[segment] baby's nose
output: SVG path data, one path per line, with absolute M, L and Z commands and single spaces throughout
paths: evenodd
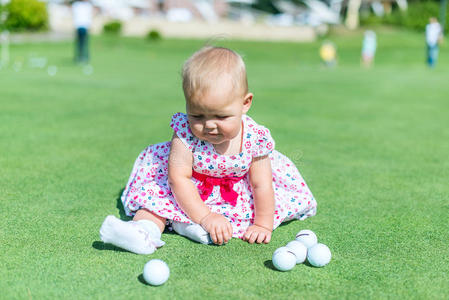
M 207 129 L 212 129 L 216 128 L 216 125 L 214 121 L 212 120 L 206 120 L 204 124 L 204 127 Z

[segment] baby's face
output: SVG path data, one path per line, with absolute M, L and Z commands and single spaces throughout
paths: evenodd
M 221 86 L 211 89 L 202 95 L 193 97 L 186 102 L 186 109 L 191 131 L 198 138 L 212 144 L 217 145 L 230 141 L 238 136 L 242 123 L 242 115 L 247 112 L 251 104 L 252 94 L 245 95 L 236 95 L 229 86 Z M 249 101 L 244 100 L 249 96 Z

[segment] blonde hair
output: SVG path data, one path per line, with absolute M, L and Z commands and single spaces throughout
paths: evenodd
M 205 93 L 215 84 L 218 79 L 230 79 L 234 91 L 244 96 L 248 91 L 248 86 L 245 65 L 241 56 L 228 48 L 207 46 L 194 53 L 185 63 L 182 70 L 183 89 L 186 100 Z

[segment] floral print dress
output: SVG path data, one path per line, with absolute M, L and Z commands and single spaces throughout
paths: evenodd
M 273 186 L 275 197 L 274 229 L 283 222 L 294 219 L 303 219 L 315 215 L 317 204 L 311 192 L 294 164 L 285 156 L 274 149 L 275 144 L 268 129 L 258 124 L 245 114 L 242 118 L 243 124 L 243 133 L 242 150 L 239 154 L 231 155 L 222 155 L 217 153 L 212 145 L 195 137 L 190 130 L 186 114 L 176 113 L 172 118 L 170 125 L 185 146 L 193 153 L 193 172 L 203 177 L 226 178 L 240 178 L 233 183 L 232 190 L 236 197 L 235 203 L 231 203 L 222 198 L 223 190 L 218 185 L 210 187 L 209 193 L 203 200 L 212 212 L 221 214 L 229 220 L 233 228 L 233 237 L 242 238 L 246 230 L 254 221 L 254 202 L 248 172 L 254 157 L 268 155 L 271 161 L 273 178 Z M 168 160 L 171 141 L 148 146 L 141 152 L 135 163 L 127 185 L 121 198 L 127 215 L 132 216 L 139 209 L 144 208 L 168 220 L 189 223 L 193 223 L 177 204 L 168 184 Z M 191 178 L 196 187 L 201 191 L 204 183 L 195 176 Z

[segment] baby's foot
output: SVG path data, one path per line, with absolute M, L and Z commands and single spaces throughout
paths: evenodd
M 173 221 L 172 226 L 175 232 L 192 240 L 203 244 L 212 244 L 212 241 L 209 234 L 201 225 L 197 224 L 193 224 L 177 222 Z
M 160 240 L 160 232 L 159 232 L 159 237 L 152 238 L 152 234 L 146 230 L 144 224 L 138 224 L 142 221 L 135 222 L 133 221 L 125 222 L 111 215 L 106 217 L 100 229 L 100 236 L 102 241 L 137 254 L 152 254 L 156 249 L 165 243 Z

